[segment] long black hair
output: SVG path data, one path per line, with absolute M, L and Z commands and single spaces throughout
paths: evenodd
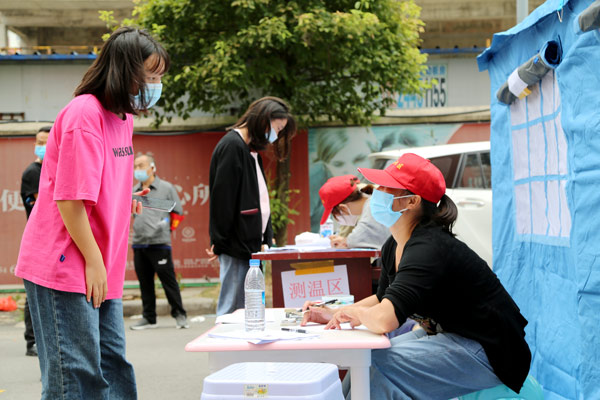
M 249 147 L 257 151 L 266 149 L 269 144 L 268 138 L 271 127 L 271 120 L 278 119 L 287 119 L 287 124 L 278 134 L 277 140 L 273 143 L 275 156 L 280 160 L 284 159 L 288 156 L 291 140 L 296 133 L 296 122 L 290 111 L 289 105 L 284 101 L 276 97 L 264 97 L 253 102 L 242 116 L 230 129 L 245 127 L 248 131 L 250 140 Z
M 145 31 L 130 27 L 122 27 L 113 32 L 109 38 L 104 44 L 97 58 L 87 71 L 74 93 L 75 96 L 86 94 L 92 94 L 98 99 L 105 109 L 117 114 L 124 113 L 137 114 L 140 110 L 135 108 L 132 95 L 140 93 L 140 103 L 142 110 L 146 109 L 149 99 L 145 99 L 146 75 L 144 63 L 151 57 L 151 63 L 146 66 L 152 72 L 165 73 L 170 65 L 170 58 L 162 46 Z

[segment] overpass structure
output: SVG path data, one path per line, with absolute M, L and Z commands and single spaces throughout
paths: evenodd
M 99 10 L 114 10 L 114 16 L 119 20 L 130 16 L 133 9 L 132 0 L 29 0 L 25 1 L 11 0 L 0 0 L 0 48 L 9 46 L 9 31 L 13 32 L 19 36 L 24 47 L 45 46 L 96 46 L 102 43 L 101 36 L 108 31 L 104 22 L 99 19 Z
M 17 33 L 27 47 L 38 46 L 80 45 L 92 46 L 101 44 L 101 35 L 107 32 L 106 26 L 99 18 L 98 10 L 113 10 L 116 19 L 120 20 L 131 15 L 134 3 L 130 0 L 0 0 L 0 48 L 8 46 L 8 30 Z M 421 17 L 426 24 L 422 48 L 451 48 L 486 47 L 486 39 L 490 39 L 493 33 L 506 30 L 515 24 L 519 0 L 414 0 L 422 8 Z M 528 0 L 529 12 L 544 2 L 543 0 Z

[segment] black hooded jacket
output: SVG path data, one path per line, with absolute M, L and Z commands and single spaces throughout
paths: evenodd
M 263 236 L 259 188 L 255 160 L 251 153 L 250 147 L 245 143 L 238 132 L 231 130 L 221 139 L 215 148 L 211 157 L 209 182 L 210 188 L 210 211 L 209 232 L 214 251 L 216 255 L 224 254 L 240 259 L 250 259 L 252 253 L 260 251 L 262 244 L 271 244 L 273 235 L 270 216 Z M 264 177 L 262 160 L 259 153 L 258 160 L 261 171 Z

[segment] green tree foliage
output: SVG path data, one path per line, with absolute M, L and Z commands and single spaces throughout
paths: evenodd
M 274 95 L 286 100 L 305 125 L 324 118 L 360 125 L 370 124 L 376 111 L 382 114 L 396 101 L 392 93 L 418 93 L 423 86 L 419 79 L 426 57 L 418 50 L 423 23 L 419 19 L 420 8 L 412 1 L 390 0 L 347 1 L 339 0 L 148 0 L 139 2 L 135 9 L 133 22 L 148 29 L 163 43 L 173 60 L 172 68 L 164 79 L 165 87 L 161 104 L 168 115 L 188 116 L 197 109 L 215 113 L 232 112 L 235 116 L 244 111 L 251 101 L 264 95 Z
M 164 113 L 156 114 L 158 124 L 165 118 L 177 115 L 187 119 L 194 110 L 239 116 L 252 101 L 265 95 L 279 96 L 289 102 L 302 128 L 323 120 L 340 121 L 345 124 L 369 125 L 377 113 L 384 115 L 386 109 L 395 103 L 395 94 L 418 94 L 424 86 L 420 78 L 426 58 L 418 49 L 423 23 L 419 18 L 420 8 L 411 0 L 134 0 L 137 4 L 132 17 L 121 24 L 142 26 L 151 32 L 165 47 L 173 59 L 171 69 L 163 79 L 164 89 L 159 105 L 163 107 Z M 286 244 L 286 227 L 294 210 L 289 208 L 289 159 L 278 163 L 272 200 L 272 213 L 277 243 Z M 111 11 L 99 16 L 110 25 L 116 25 Z

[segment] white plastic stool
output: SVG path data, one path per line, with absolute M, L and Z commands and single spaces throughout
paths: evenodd
M 244 400 L 250 398 L 262 398 L 278 400 L 343 400 L 342 389 L 337 366 L 333 364 L 321 363 L 252 362 L 232 364 L 208 376 L 204 380 L 203 390 L 201 400 Z

